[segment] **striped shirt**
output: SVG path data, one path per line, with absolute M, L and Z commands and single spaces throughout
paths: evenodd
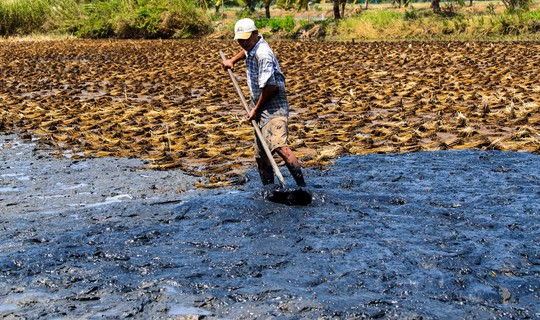
M 262 106 L 259 126 L 262 127 L 271 119 L 278 116 L 288 116 L 289 106 L 286 95 L 285 84 L 285 78 L 281 70 L 278 62 L 272 50 L 268 44 L 261 36 L 258 42 L 250 52 L 246 52 L 246 64 L 248 83 L 252 101 L 254 104 L 258 101 L 263 89 L 266 85 L 276 85 L 277 89 L 273 96 Z

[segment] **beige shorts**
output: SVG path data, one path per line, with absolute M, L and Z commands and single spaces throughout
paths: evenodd
M 272 119 L 261 128 L 261 132 L 264 139 L 267 143 L 269 148 L 272 152 L 277 148 L 287 146 L 288 144 L 288 122 L 287 117 L 280 116 Z M 255 136 L 254 153 L 256 158 L 260 158 L 265 155 L 263 147 L 260 142 L 256 134 Z

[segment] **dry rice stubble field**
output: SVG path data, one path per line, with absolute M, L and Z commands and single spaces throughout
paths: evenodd
M 206 41 L 100 41 L 62 40 L 58 41 L 3 41 L 0 51 L 0 132 L 22 133 L 24 137 L 36 137 L 58 149 L 58 156 L 87 157 L 140 157 L 149 161 L 151 168 L 164 169 L 179 168 L 208 178 L 205 187 L 212 187 L 243 182 L 242 172 L 252 167 L 252 130 L 244 118 L 243 110 L 227 75 L 221 68 L 218 52 L 222 48 L 228 57 L 239 49 L 234 42 Z M 540 66 L 540 43 L 383 42 L 351 43 L 271 41 L 286 76 L 291 107 L 290 143 L 307 167 L 323 166 L 342 154 L 393 153 L 453 149 L 507 150 L 540 153 L 540 83 L 538 73 Z M 247 96 L 243 65 L 235 70 Z

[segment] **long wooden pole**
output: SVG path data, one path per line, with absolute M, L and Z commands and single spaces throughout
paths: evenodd
M 280 170 L 266 142 L 263 137 L 259 127 L 256 121 L 252 119 L 251 123 L 255 130 L 256 134 L 259 139 L 268 158 L 269 159 L 275 174 L 278 178 L 282 187 L 286 188 L 285 182 Z M 234 86 L 247 113 L 249 114 L 250 109 L 246 100 L 238 83 L 234 74 L 231 69 L 227 69 L 228 72 L 233 82 Z M 221 49 L 219 52 L 222 60 L 227 60 Z

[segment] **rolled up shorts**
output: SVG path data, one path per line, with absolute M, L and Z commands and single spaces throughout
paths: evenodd
M 287 117 L 279 116 L 272 119 L 261 128 L 261 132 L 263 137 L 267 143 L 269 148 L 273 152 L 277 148 L 287 146 L 288 144 L 288 121 Z M 255 136 L 254 153 L 256 158 L 260 158 L 265 156 L 264 149 L 256 134 Z

